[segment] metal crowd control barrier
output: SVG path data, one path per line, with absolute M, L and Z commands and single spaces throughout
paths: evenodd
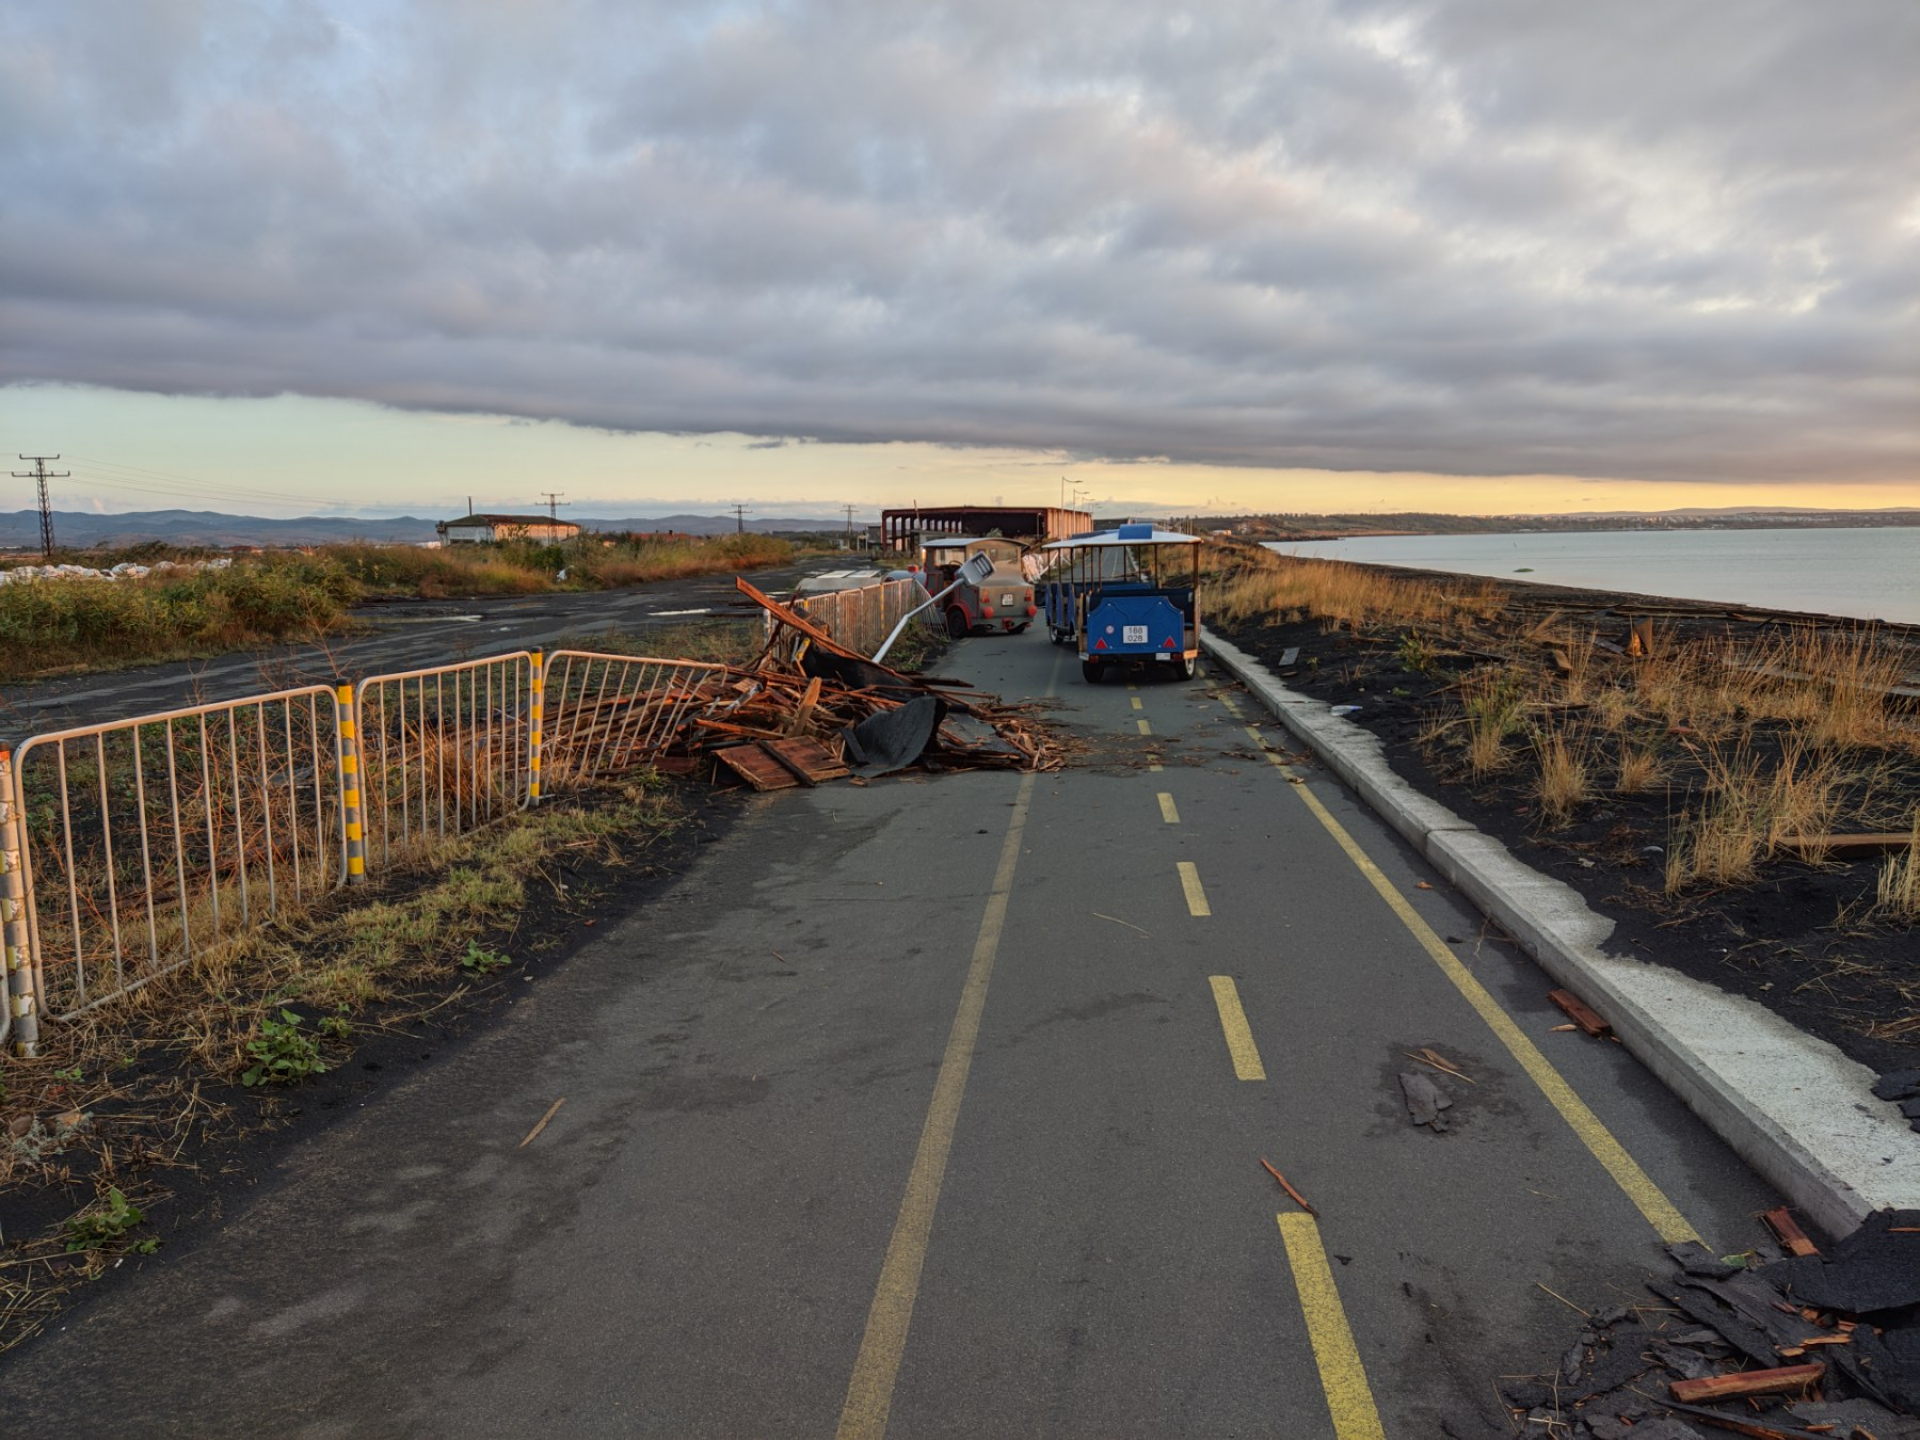
M 17 856 L 9 856 L 0 892 L 5 913 L 10 1017 L 23 1027 L 15 1048 L 33 1044 L 36 1010 L 60 1020 L 187 964 L 212 947 L 342 882 L 346 867 L 345 814 L 341 796 L 340 729 L 332 689 L 311 686 L 35 736 L 13 751 L 9 808 Z M 31 965 L 18 965 L 16 947 L 24 939 Z
M 713 698 L 701 687 L 730 673 L 724 665 L 627 656 L 565 649 L 551 653 L 545 662 L 543 772 L 548 791 L 649 762 L 680 730 L 694 712 Z
M 928 597 L 925 589 L 915 580 L 885 581 L 856 589 L 809 594 L 792 602 L 794 608 L 815 623 L 821 625 L 840 644 L 870 656 L 881 646 L 900 619 Z M 778 625 L 769 617 L 770 628 Z
M 368 863 L 383 866 L 396 851 L 421 842 L 443 840 L 475 829 L 528 804 L 533 797 L 538 663 L 533 653 L 523 650 L 457 664 L 370 677 L 357 684 L 351 737 L 356 745 L 360 817 Z

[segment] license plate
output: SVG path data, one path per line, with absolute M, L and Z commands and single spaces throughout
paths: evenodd
M 1148 644 L 1148 627 L 1144 625 L 1128 625 L 1123 627 L 1123 644 Z
M 1003 594 L 1000 598 L 1000 604 L 1004 607 L 1011 608 L 1015 602 L 1015 597 L 1011 594 Z

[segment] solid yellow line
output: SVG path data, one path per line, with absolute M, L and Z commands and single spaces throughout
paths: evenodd
M 1196 917 L 1206 917 L 1212 914 L 1194 862 L 1183 861 L 1176 864 L 1190 913 Z
M 1277 1216 L 1337 1440 L 1384 1440 L 1384 1430 L 1337 1290 L 1314 1217 L 1303 1213 L 1282 1213 Z
M 1138 696 L 1134 696 L 1131 701 L 1131 705 L 1134 710 L 1139 710 L 1143 709 L 1143 702 Z
M 1322 825 L 1535 1083 L 1578 1137 L 1667 1244 L 1700 1239 L 1699 1234 L 1474 975 L 1447 946 L 1307 786 L 1288 786 L 1303 800 Z M 1281 758 L 1267 751 L 1268 761 L 1289 777 L 1293 773 Z M 1257 728 L 1247 726 L 1248 734 L 1265 743 Z M 1236 716 L 1240 713 L 1229 697 L 1222 701 Z
M 1176 824 L 1180 823 L 1179 815 L 1172 794 L 1165 792 L 1159 792 L 1157 797 L 1161 813 L 1164 821 L 1169 824 Z
M 1136 721 L 1139 735 L 1150 735 L 1153 733 L 1149 721 L 1143 718 Z
M 1028 773 L 1020 784 L 960 999 L 848 1387 L 837 1432 L 841 1440 L 877 1440 L 885 1434 L 895 1383 L 908 1335 L 919 1282 L 999 944 L 1037 773 Z
M 1220 1016 L 1224 1036 L 1237 1078 L 1243 1081 L 1255 1080 L 1264 1081 L 1267 1077 L 1233 979 L 1228 976 L 1211 976 L 1209 980 Z

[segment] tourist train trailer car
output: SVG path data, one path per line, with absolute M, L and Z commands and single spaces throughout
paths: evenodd
M 1086 680 L 1096 684 L 1112 670 L 1145 665 L 1151 672 L 1194 676 L 1199 652 L 1199 537 L 1158 529 L 1150 524 L 1126 524 L 1113 531 L 1080 535 L 1042 547 L 1040 554 L 1057 558 L 1039 586 L 1050 638 L 1057 644 L 1076 643 Z
M 1011 539 L 952 537 L 925 541 L 921 550 L 926 562 L 924 584 L 931 593 L 953 586 L 941 603 L 949 636 L 959 638 L 972 634 L 1023 633 L 1038 615 L 1034 587 L 1022 573 L 1023 547 Z M 985 555 L 993 566 L 990 576 L 977 582 L 966 579 L 961 570 L 964 561 L 974 555 Z

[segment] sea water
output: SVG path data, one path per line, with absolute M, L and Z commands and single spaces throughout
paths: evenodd
M 1530 533 L 1362 537 L 1324 542 L 1274 542 L 1269 547 L 1281 553 L 1542 582 L 1551 584 L 1920 624 L 1920 527 Z

